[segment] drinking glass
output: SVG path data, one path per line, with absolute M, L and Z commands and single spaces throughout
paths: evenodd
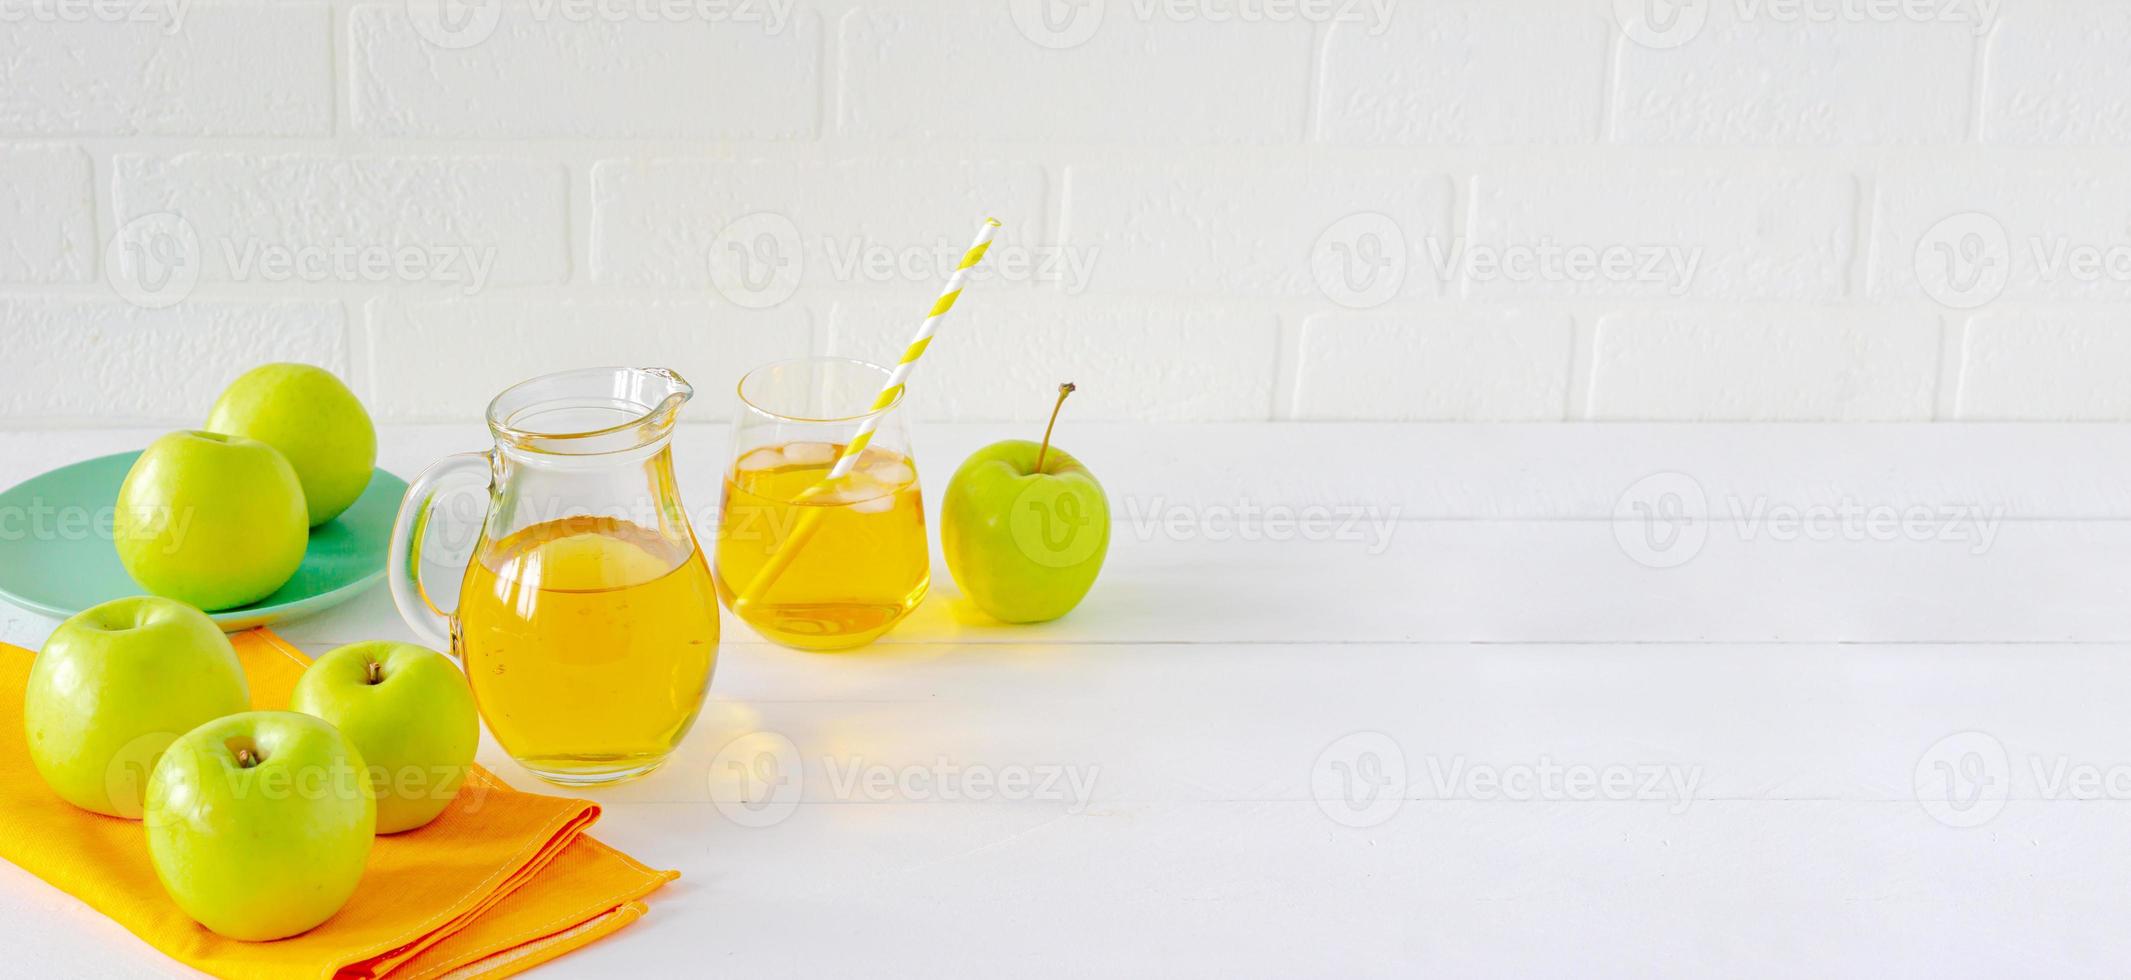
M 663 369 L 594 368 L 545 376 L 508 388 L 487 409 L 494 448 L 445 458 L 411 484 L 396 520 L 389 568 L 394 601 L 415 632 L 461 657 L 481 714 L 500 746 L 531 773 L 566 786 L 606 783 L 641 775 L 661 764 L 690 728 L 708 691 L 719 640 L 719 615 L 711 578 L 676 489 L 669 447 L 676 417 L 693 390 L 679 375 Z M 422 584 L 420 561 L 434 501 L 453 485 L 486 484 L 487 510 L 452 612 L 439 609 Z
M 819 357 L 774 362 L 749 372 L 738 385 L 739 404 L 721 502 L 715 568 L 718 595 L 734 614 L 771 641 L 803 650 L 835 650 L 861 646 L 888 632 L 918 605 L 928 589 L 930 564 L 917 469 L 902 416 L 900 393 L 884 408 L 872 409 L 890 370 L 859 360 Z M 871 438 L 846 476 L 827 479 L 835 461 L 868 419 L 877 422 Z

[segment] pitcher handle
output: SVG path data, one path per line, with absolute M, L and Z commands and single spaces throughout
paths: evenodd
M 388 578 L 393 599 L 403 619 L 420 638 L 435 649 L 453 653 L 449 629 L 450 619 L 454 612 L 441 609 L 431 599 L 422 581 L 421 557 L 434 499 L 447 484 L 459 482 L 489 484 L 492 480 L 492 460 L 489 452 L 468 452 L 445 457 L 428 467 L 410 484 L 395 519 L 388 557 Z

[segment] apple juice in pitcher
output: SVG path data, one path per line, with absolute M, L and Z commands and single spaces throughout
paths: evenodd
M 451 456 L 429 467 L 410 487 L 395 524 L 388 568 L 395 602 L 419 635 L 460 655 L 480 713 L 500 746 L 532 774 L 567 785 L 606 783 L 648 773 L 669 756 L 694 722 L 710 683 L 720 631 L 717 595 L 674 480 L 671 445 L 677 414 L 693 390 L 674 372 L 656 368 L 592 368 L 550 375 L 512 386 L 489 405 L 492 450 Z M 423 545 L 436 499 L 451 488 L 480 491 L 487 510 L 463 574 L 456 609 L 440 609 L 422 582 Z
M 574 517 L 533 525 L 487 545 L 471 562 L 461 590 L 456 647 L 463 658 L 477 700 L 497 740 L 534 771 L 567 774 L 581 766 L 627 770 L 654 765 L 676 747 L 695 716 L 711 674 L 719 635 L 715 600 L 701 553 L 633 524 L 605 517 Z

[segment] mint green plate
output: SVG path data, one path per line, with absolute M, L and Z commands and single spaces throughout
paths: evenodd
M 60 620 L 109 599 L 143 593 L 126 573 L 115 552 L 110 524 L 120 486 L 139 452 L 129 452 L 91 459 L 44 473 L 0 494 L 0 599 Z M 292 579 L 270 596 L 254 604 L 208 614 L 226 630 L 238 630 L 312 615 L 354 597 L 384 576 L 390 532 L 406 483 L 378 468 L 362 496 L 338 518 L 312 530 L 304 559 Z

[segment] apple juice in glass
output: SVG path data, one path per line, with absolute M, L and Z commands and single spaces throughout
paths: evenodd
M 709 572 L 676 489 L 669 446 L 678 410 L 693 392 L 683 379 L 663 369 L 596 368 L 551 375 L 508 388 L 489 408 L 495 450 L 449 457 L 420 476 L 410 488 L 395 527 L 390 569 L 395 600 L 416 630 L 461 656 L 480 714 L 503 749 L 536 776 L 570 785 L 611 782 L 648 772 L 663 762 L 691 727 L 707 693 L 719 641 L 719 612 Z M 487 514 L 461 582 L 457 608 L 448 614 L 434 606 L 416 573 L 432 500 L 444 482 L 487 482 Z
M 871 409 L 890 372 L 863 361 L 836 358 L 805 358 L 768 364 L 749 373 L 739 384 L 740 407 L 733 432 L 733 459 L 724 479 L 714 566 L 719 596 L 733 613 L 771 641 L 803 650 L 835 650 L 861 646 L 888 632 L 919 604 L 928 589 L 930 564 L 918 476 L 900 411 L 900 397 L 878 412 Z M 871 439 L 847 474 L 829 481 L 833 465 L 865 421 L 878 419 Z

